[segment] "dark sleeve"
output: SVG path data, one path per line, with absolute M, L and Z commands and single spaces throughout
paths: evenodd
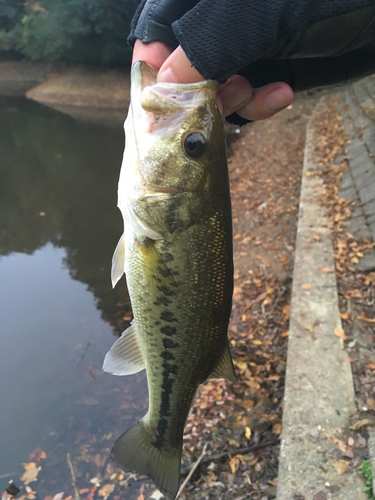
M 357 10 L 375 6 L 373 0 L 217 0 L 202 0 L 179 19 L 173 23 L 172 27 L 179 42 L 194 67 L 206 78 L 224 81 L 252 62 L 262 58 L 274 56 L 275 46 L 279 48 L 281 43 L 284 53 L 280 52 L 279 57 L 289 57 L 287 44 L 290 38 L 296 44 L 295 35 L 322 21 L 345 16 L 349 19 Z M 331 33 L 325 32 L 323 38 L 319 40 L 317 47 L 310 47 L 307 56 L 326 56 L 334 51 L 336 47 L 330 47 Z M 338 29 L 337 38 L 341 38 L 341 44 L 345 45 L 347 39 L 352 34 L 340 28 L 340 24 L 336 23 L 334 27 Z

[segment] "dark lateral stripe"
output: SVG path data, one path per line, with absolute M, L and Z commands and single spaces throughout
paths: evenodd
M 171 336 L 176 335 L 177 331 L 176 327 L 172 327 L 168 325 L 164 325 L 166 326 L 161 327 L 160 332 L 168 336 Z
M 176 375 L 178 372 L 178 366 L 174 364 L 172 365 L 165 361 L 162 363 L 163 371 L 163 381 L 166 377 L 167 379 L 171 374 Z
M 172 253 L 167 252 L 162 255 L 164 261 L 166 262 L 170 262 L 174 261 L 174 257 Z
M 178 344 L 174 342 L 170 339 L 168 338 L 164 338 L 162 342 L 165 349 L 169 349 L 178 347 L 179 344 Z
M 160 319 L 164 321 L 171 322 L 177 322 L 177 319 L 176 319 L 171 311 L 168 311 L 164 310 L 166 311 L 162 311 L 160 315 Z
M 160 296 L 158 297 L 157 297 L 153 304 L 156 306 L 161 306 L 159 305 L 167 306 L 171 303 L 171 299 L 170 299 L 167 297 Z
M 165 295 L 167 296 L 171 296 L 175 295 L 175 292 L 169 288 L 165 285 L 161 285 L 163 286 L 157 286 L 157 289 Z
M 165 360 L 167 361 L 168 360 L 174 360 L 175 358 L 172 353 L 171 353 L 167 350 L 166 350 L 162 352 L 160 356 Z

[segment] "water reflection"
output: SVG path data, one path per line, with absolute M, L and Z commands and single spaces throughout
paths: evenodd
M 29 460 L 29 455 L 38 445 L 49 454 L 40 474 L 38 496 L 55 494 L 65 484 L 70 484 L 69 472 L 65 464 L 66 452 L 70 452 L 76 460 L 78 476 L 87 480 L 106 466 L 99 461 L 110 461 L 108 451 L 115 438 L 142 415 L 146 406 L 146 390 L 144 375 L 135 375 L 127 380 L 102 374 L 100 369 L 104 354 L 114 340 L 112 329 L 121 330 L 130 318 L 124 281 L 118 290 L 112 291 L 110 281 L 110 264 L 113 251 L 122 228 L 121 217 L 116 208 L 116 188 L 123 147 L 122 127 L 105 127 L 83 123 L 43 106 L 21 99 L 3 97 L 0 101 L 0 336 L 2 348 L 0 352 L 0 389 L 2 404 L 0 415 L 0 476 L 15 471 L 22 472 L 20 464 Z M 87 455 L 99 455 L 97 471 L 93 470 Z M 0 488 L 8 481 L 2 478 Z
M 7 255 L 13 252 L 31 253 L 49 242 L 56 246 L 65 248 L 67 252 L 65 261 L 73 278 L 87 284 L 94 296 L 105 320 L 117 328 L 117 314 L 118 291 L 112 292 L 109 277 L 111 257 L 122 227 L 120 214 L 116 207 L 116 188 L 123 147 L 123 132 L 120 126 L 109 128 L 80 123 L 48 108 L 26 100 L 3 98 L 0 102 L 0 255 Z

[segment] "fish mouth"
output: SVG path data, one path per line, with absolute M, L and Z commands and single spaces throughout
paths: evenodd
M 185 109 L 196 108 L 200 103 L 206 101 L 208 96 L 214 97 L 220 85 L 217 81 L 211 80 L 205 80 L 193 83 L 167 83 L 169 82 L 156 83 L 157 71 L 152 68 L 144 61 L 138 61 L 133 65 L 131 83 L 131 102 L 140 102 L 142 108 L 146 111 L 156 114 L 168 114 Z

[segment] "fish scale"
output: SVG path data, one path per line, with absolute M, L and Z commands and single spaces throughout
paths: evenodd
M 169 500 L 175 498 L 178 488 L 184 426 L 198 385 L 209 378 L 226 377 L 235 381 L 227 334 L 233 287 L 233 263 L 231 209 L 223 123 L 215 103 L 216 83 L 208 81 L 195 84 L 155 84 L 156 73 L 144 63 L 135 63 L 132 77 L 131 108 L 125 125 L 126 146 L 119 184 L 119 206 L 124 218 L 125 231 L 114 253 L 112 275 L 114 285 L 125 271 L 135 320 L 106 355 L 103 369 L 115 374 L 131 374 L 146 368 L 149 397 L 148 412 L 135 427 L 124 433 L 116 442 L 112 451 L 112 458 L 122 469 L 149 475 Z M 185 145 L 189 136 L 189 150 Z

